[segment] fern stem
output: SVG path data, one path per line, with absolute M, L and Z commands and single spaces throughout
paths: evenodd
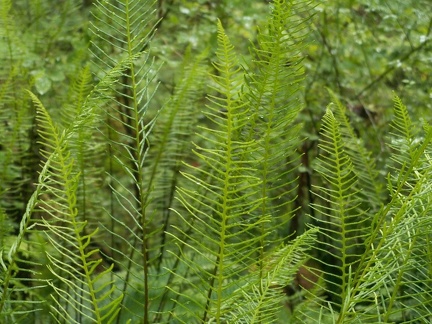
M 218 268 L 219 267 L 215 266 L 211 274 L 211 279 L 209 285 L 210 288 L 208 289 L 205 308 L 202 319 L 202 323 L 206 323 L 207 321 L 207 316 L 210 310 L 211 304 L 211 297 L 214 291 L 214 287 Z M 219 247 L 217 257 L 215 261 L 217 265 L 220 263 L 221 247 Z M 217 321 L 218 319 L 220 317 L 217 317 Z M 216 322 L 219 323 L 219 321 Z
M 137 90 L 138 83 L 136 77 L 135 67 L 132 61 L 129 67 L 128 76 L 130 77 L 133 102 L 133 115 L 130 121 L 133 122 L 130 125 L 134 131 L 134 148 L 136 149 L 131 152 L 135 155 L 131 167 L 134 173 L 135 187 L 135 192 L 139 210 L 140 212 L 140 220 L 142 231 L 142 242 L 141 251 L 143 259 L 143 273 L 144 295 L 143 312 L 144 310 L 144 324 L 149 324 L 149 270 L 148 265 L 149 257 L 146 227 L 147 227 L 145 194 L 143 186 L 143 178 L 142 161 L 144 161 L 145 148 L 147 141 L 140 136 L 144 131 L 140 122 L 141 118 L 139 111 L 139 106 Z M 125 1 L 125 5 L 126 21 L 127 51 L 130 58 L 134 57 L 133 41 L 132 37 L 133 33 L 131 29 L 132 23 L 130 14 L 134 11 L 129 6 L 129 1 Z M 127 107 L 132 107 L 128 105 Z

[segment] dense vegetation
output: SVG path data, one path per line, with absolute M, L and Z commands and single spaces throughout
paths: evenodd
M 432 319 L 432 223 L 431 186 L 432 181 L 431 72 L 432 5 L 429 0 L 330 0 L 322 2 L 294 0 L 246 1 L 98 0 L 0 0 L 0 311 L 0 323 L 430 323 Z

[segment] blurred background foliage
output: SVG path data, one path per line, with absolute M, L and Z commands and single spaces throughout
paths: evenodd
M 412 102 L 413 109 L 430 109 L 430 97 L 430 37 L 432 26 L 430 12 L 432 5 L 429 0 L 387 1 L 357 0 L 328 0 L 318 2 L 313 11 L 314 16 L 310 20 L 310 43 L 305 50 L 307 57 L 308 77 L 305 96 L 309 109 L 315 109 L 327 100 L 323 86 L 332 88 L 348 101 L 353 110 L 363 115 L 359 105 L 374 114 L 385 114 L 385 104 L 393 89 Z M 92 1 L 69 1 L 15 0 L 12 5 L 13 22 L 23 42 L 17 45 L 25 56 L 22 66 L 33 78 L 37 93 L 60 101 L 68 80 L 86 59 L 89 37 L 87 30 Z M 262 25 L 268 12 L 267 1 L 213 1 L 157 0 L 159 22 L 157 36 L 153 45 L 154 53 L 165 65 L 160 78 L 167 91 L 174 86 L 172 82 L 175 69 L 182 61 L 186 48 L 190 45 L 196 54 L 208 47 L 215 49 L 215 21 L 220 18 L 227 31 L 231 31 L 236 50 L 247 58 L 249 43 L 254 41 L 257 26 Z M 160 98 L 166 97 L 161 90 Z
M 358 118 L 359 123 L 379 134 L 384 133 L 391 105 L 392 91 L 396 91 L 405 101 L 410 110 L 426 114 L 431 108 L 431 54 L 432 4 L 427 0 L 390 1 L 364 0 L 327 0 L 318 2 L 312 12 L 313 16 L 309 21 L 310 43 L 305 47 L 307 75 L 304 97 L 307 106 L 305 118 L 315 130 L 329 100 L 325 87 L 329 87 L 339 95 Z M 21 74 L 27 74 L 37 93 L 56 104 L 47 106 L 61 106 L 71 80 L 86 60 L 90 36 L 87 31 L 92 1 L 69 1 L 15 0 L 12 6 L 12 15 L 17 19 L 13 22 L 22 40 L 18 45 L 23 58 Z M 248 46 L 255 38 L 257 26 L 262 26 L 268 11 L 267 1 L 179 0 L 158 0 L 157 4 L 158 28 L 152 47 L 157 60 L 164 63 L 158 76 L 161 86 L 157 95 L 158 108 L 162 107 L 169 93 L 174 89 L 179 66 L 183 61 L 186 50 L 190 45 L 195 55 L 207 48 L 212 54 L 216 45 L 216 19 L 220 19 L 236 45 L 236 51 L 249 60 Z

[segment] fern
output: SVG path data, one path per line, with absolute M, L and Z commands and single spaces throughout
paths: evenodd
M 332 91 L 329 90 L 330 96 L 335 105 L 333 109 L 335 117 L 340 124 L 340 129 L 345 145 L 345 150 L 349 156 L 353 164 L 354 169 L 358 177 L 358 186 L 361 190 L 361 194 L 365 196 L 364 201 L 366 201 L 365 208 L 372 209 L 368 212 L 373 213 L 378 211 L 384 198 L 384 189 L 379 175 L 376 169 L 376 161 L 371 152 L 366 149 L 363 140 L 357 137 L 354 129 L 350 123 L 347 110 Z
M 322 218 L 315 219 L 316 223 L 321 229 L 316 248 L 320 252 L 324 274 L 324 289 L 328 291 L 331 303 L 327 306 L 323 303 L 316 304 L 314 318 L 327 314 L 334 314 L 333 319 L 338 323 L 346 322 L 375 323 L 387 322 L 402 318 L 404 322 L 419 321 L 427 321 L 430 313 L 430 306 L 426 301 L 430 295 L 428 273 L 428 262 L 430 255 L 428 247 L 429 225 L 426 215 L 429 209 L 427 194 L 429 187 L 426 180 L 430 171 L 426 153 L 431 139 L 430 127 L 426 124 L 424 138 L 420 146 L 414 144 L 413 138 L 419 133 L 413 131 L 412 124 L 406 109 L 398 98 L 395 98 L 395 119 L 392 125 L 398 144 L 393 154 L 398 176 L 394 177 L 389 176 L 388 189 L 392 199 L 374 214 L 359 209 L 361 202 L 368 198 L 359 192 L 359 169 L 355 170 L 349 154 L 351 148 L 345 142 L 351 143 L 355 138 L 352 132 L 341 133 L 339 124 L 328 108 L 323 120 L 321 148 L 323 152 L 317 169 L 327 183 L 326 187 L 317 187 L 316 194 L 323 203 L 313 206 Z M 303 321 L 310 316 L 310 310 L 302 312 Z M 423 282 L 413 279 L 420 276 Z M 334 296 L 333 292 L 339 292 L 339 296 Z M 366 216 L 373 218 L 370 223 Z M 365 191 L 371 188 L 366 185 Z
M 308 9 L 309 3 L 298 1 L 274 1 L 270 17 L 268 21 L 268 30 L 259 30 L 256 46 L 252 47 L 254 60 L 247 75 L 246 96 L 250 104 L 252 113 L 247 138 L 257 140 L 259 148 L 253 157 L 259 164 L 258 171 L 263 182 L 262 190 L 258 198 L 263 202 L 257 213 L 265 215 L 272 214 L 272 222 L 262 228 L 261 233 L 268 232 L 272 233 L 275 245 L 284 237 L 280 229 L 286 227 L 294 211 L 291 207 L 291 203 L 294 198 L 295 182 L 295 171 L 299 164 L 298 157 L 295 153 L 297 148 L 300 144 L 299 135 L 301 128 L 301 123 L 294 124 L 303 106 L 301 100 L 301 90 L 303 74 L 302 57 L 301 52 L 305 35 L 304 30 L 304 20 L 298 13 Z
M 432 313 L 430 192 L 432 127 L 427 123 L 418 128 L 400 99 L 396 97 L 388 147 L 390 156 L 386 187 L 373 157 L 350 123 L 348 111 L 330 90 L 331 101 L 322 120 L 318 159 L 312 163 L 314 203 L 308 231 L 295 234 L 297 218 L 302 213 L 296 209 L 297 178 L 300 168 L 299 146 L 303 143 L 302 109 L 303 53 L 308 35 L 306 27 L 311 1 L 279 0 L 271 2 L 269 19 L 249 48 L 253 61 L 242 64 L 220 20 L 217 24 L 217 49 L 209 80 L 205 80 L 207 50 L 192 59 L 194 50 L 187 50 L 182 71 L 169 98 L 161 109 L 153 98 L 158 88 L 156 78 L 160 67 L 152 53 L 157 11 L 173 5 L 137 0 L 96 0 L 92 16 L 90 55 L 92 61 L 75 74 L 64 103 L 47 109 L 52 98 L 22 97 L 23 89 L 31 87 L 20 54 L 34 51 L 46 58 L 58 34 L 69 29 L 67 13 L 77 9 L 79 1 L 67 0 L 59 15 L 50 18 L 59 28 L 39 33 L 33 49 L 13 24 L 10 1 L 0 0 L 0 36 L 6 41 L 0 56 L 10 63 L 0 67 L 0 132 L 0 323 L 56 322 L 61 323 L 276 323 L 335 323 L 430 322 Z M 48 1 L 31 2 L 31 14 L 48 12 Z M 36 157 L 41 161 L 38 177 L 26 169 Z M 34 114 L 30 102 L 35 107 L 37 132 L 26 138 Z M 25 187 L 30 189 L 16 207 L 14 195 Z M 207 92 L 207 106 L 201 107 L 200 94 Z M 37 91 L 44 90 L 37 85 L 40 71 L 33 73 Z M 43 26 L 43 20 L 33 15 L 35 25 Z
M 388 189 L 392 199 L 376 216 L 375 227 L 369 239 L 362 269 L 355 277 L 357 284 L 353 290 L 354 299 L 361 298 L 372 298 L 373 294 L 380 293 L 380 298 L 376 300 L 376 308 L 369 314 L 369 318 L 379 321 L 390 321 L 396 318 L 402 318 L 405 322 L 430 320 L 430 306 L 426 301 L 431 294 L 428 263 L 430 259 L 428 238 L 430 234 L 429 220 L 426 216 L 430 211 L 428 195 L 429 185 L 425 179 L 429 178 L 430 170 L 427 153 L 432 137 L 431 127 L 426 124 L 424 135 L 421 145 L 414 144 L 414 138 L 418 135 L 413 130 L 413 125 L 406 108 L 402 103 L 399 98 L 395 97 L 395 118 L 392 124 L 398 144 L 393 155 L 398 175 L 394 177 L 389 176 Z M 381 281 L 372 281 L 372 278 L 381 277 Z M 413 278 L 422 278 L 421 282 Z
M 49 282 L 55 293 L 58 297 L 54 299 L 57 304 L 51 309 L 55 317 L 63 321 L 79 323 L 86 317 L 94 318 L 96 322 L 112 321 L 118 311 L 119 297 L 106 305 L 102 305 L 113 292 L 113 288 L 106 290 L 109 282 L 98 286 L 98 282 L 111 271 L 111 267 L 94 276 L 96 269 L 102 260 L 92 260 L 98 251 L 97 249 L 89 250 L 89 245 L 97 230 L 89 234 L 83 234 L 87 222 L 79 219 L 76 204 L 76 195 L 79 174 L 73 174 L 73 162 L 67 150 L 66 133 L 60 134 L 46 110 L 38 99 L 31 94 L 33 101 L 37 107 L 38 119 L 40 126 L 40 134 L 47 148 L 44 154 L 47 158 L 47 163 L 55 172 L 48 172 L 46 178 L 42 178 L 45 193 L 53 197 L 53 202 L 50 206 L 42 205 L 41 209 L 51 218 L 41 220 L 42 225 L 45 229 L 47 241 L 51 243 L 53 250 L 47 254 L 49 262 L 48 268 L 61 284 L 53 284 Z M 72 291 L 68 291 L 70 287 L 75 287 Z
M 321 229 L 317 247 L 325 273 L 326 290 L 335 305 L 343 305 L 350 285 L 352 273 L 357 268 L 359 259 L 363 251 L 363 244 L 366 237 L 366 217 L 359 207 L 361 202 L 359 198 L 359 191 L 356 187 L 357 179 L 351 160 L 345 151 L 338 123 L 330 109 L 327 110 L 323 118 L 320 146 L 322 152 L 317 170 L 323 178 L 325 185 L 315 187 L 314 192 L 321 202 L 312 206 L 317 212 L 316 224 Z
M 219 60 L 214 66 L 218 73 L 214 78 L 214 88 L 222 95 L 208 97 L 211 103 L 208 107 L 207 117 L 221 129 L 214 130 L 205 128 L 201 136 L 212 145 L 208 148 L 196 146 L 196 153 L 201 165 L 207 165 L 209 169 L 197 169 L 197 174 L 185 173 L 186 177 L 193 183 L 209 192 L 209 195 L 196 195 L 196 191 L 184 187 L 179 189 L 179 196 L 190 217 L 178 213 L 180 218 L 194 230 L 191 234 L 178 227 L 179 234 L 176 238 L 185 237 L 185 247 L 181 252 L 181 261 L 193 272 L 184 280 L 196 286 L 192 281 L 193 276 L 203 287 L 199 289 L 202 293 L 187 297 L 193 303 L 199 305 L 199 312 L 193 317 L 203 321 L 214 320 L 218 323 L 225 318 L 230 309 L 227 292 L 238 286 L 239 277 L 244 270 L 245 265 L 249 264 L 255 250 L 250 248 L 258 238 L 248 234 L 255 225 L 266 220 L 265 214 L 261 219 L 251 219 L 251 213 L 256 207 L 256 203 L 247 201 L 245 196 L 239 195 L 247 189 L 251 195 L 257 192 L 259 183 L 258 179 L 246 173 L 253 170 L 252 161 L 243 160 L 247 153 L 254 149 L 253 142 L 243 142 L 240 138 L 241 131 L 247 122 L 248 111 L 240 101 L 240 94 L 241 70 L 236 65 L 236 58 L 231 44 L 219 21 L 218 28 L 218 46 L 217 56 Z M 249 237 L 241 242 L 235 237 L 240 233 Z M 204 264 L 199 264 L 196 260 L 206 260 Z
M 20 226 L 19 232 L 8 252 L 7 264 L 3 260 L 1 309 L 4 320 L 18 321 L 18 315 L 29 316 L 28 311 L 41 312 L 48 301 L 43 297 L 48 290 L 47 284 L 50 283 L 52 296 L 57 306 L 52 308 L 54 317 L 71 322 L 81 322 L 84 317 L 93 317 L 103 321 L 115 315 L 117 300 L 110 302 L 112 289 L 108 289 L 106 278 L 111 269 L 100 271 L 99 265 L 102 261 L 98 256 L 98 249 L 90 247 L 93 242 L 95 232 L 87 233 L 87 221 L 82 218 L 82 210 L 77 208 L 77 185 L 81 175 L 75 167 L 70 148 L 75 146 L 77 139 L 74 135 L 81 129 L 91 128 L 97 114 L 97 105 L 110 89 L 115 79 L 119 77 L 124 66 L 120 65 L 111 70 L 107 75 L 90 93 L 82 105 L 78 106 L 73 123 L 61 131 L 54 124 L 45 108 L 35 96 L 31 95 L 37 107 L 41 129 L 40 134 L 43 147 L 42 155 L 46 158 L 36 188 L 28 204 Z M 33 293 L 30 298 L 13 296 L 30 288 Z M 35 256 L 26 256 L 27 260 L 19 256 L 34 249 Z M 45 318 L 47 315 L 35 315 L 35 318 Z M 50 242 L 49 247 L 45 247 L 46 242 Z M 48 204 L 46 198 L 51 197 Z M 49 270 L 50 276 L 45 269 Z M 39 304 L 38 308 L 33 307 Z
M 287 56 L 287 47 L 299 55 L 300 40 L 288 37 L 284 30 L 294 11 L 292 3 L 275 2 L 274 14 L 269 20 L 269 36 L 262 32 L 258 44 L 265 49 L 256 49 L 257 63 L 257 73 L 248 73 L 247 88 L 241 88 L 240 69 L 235 67 L 237 59 L 227 37 L 219 23 L 217 58 L 221 61 L 215 64 L 214 89 L 220 95 L 208 97 L 212 104 L 206 114 L 213 128 L 204 128 L 200 135 L 205 146 L 197 146 L 196 154 L 199 158 L 199 167 L 193 168 L 194 173 L 184 174 L 191 181 L 192 187 L 179 189 L 180 200 L 192 217 L 190 221 L 182 213 L 178 212 L 183 221 L 188 223 L 191 231 L 179 228 L 180 235 L 175 235 L 183 248 L 180 261 L 194 271 L 183 278 L 198 288 L 207 276 L 211 283 L 203 285 L 207 295 L 195 296 L 190 301 L 202 308 L 202 320 L 226 321 L 233 313 L 231 300 L 244 297 L 225 293 L 245 280 L 249 280 L 249 284 L 236 291 L 249 292 L 260 300 L 255 300 L 263 312 L 258 315 L 253 311 L 256 305 L 250 299 L 241 316 L 232 318 L 241 321 L 257 316 L 254 321 L 263 322 L 276 316 L 280 306 L 281 291 L 268 290 L 270 282 L 266 274 L 277 270 L 264 271 L 263 265 L 265 261 L 263 252 L 279 241 L 276 229 L 289 221 L 288 200 L 280 191 L 287 188 L 287 197 L 291 194 L 292 169 L 287 166 L 294 162 L 287 154 L 300 142 L 295 139 L 301 128 L 294 128 L 291 132 L 285 131 L 294 120 L 301 108 L 300 99 L 296 98 L 301 71 L 300 58 Z M 237 277 L 255 263 L 254 254 L 259 256 L 258 270 L 239 281 Z M 247 237 L 243 242 L 233 243 L 231 232 L 235 229 Z M 285 280 L 289 281 L 287 273 L 293 276 L 301 264 L 293 262 L 287 269 Z M 211 238 L 208 246 L 201 246 L 200 235 Z M 293 67 L 283 70 L 287 60 L 292 60 Z M 243 253 L 243 243 L 248 245 L 248 251 Z M 230 252 L 235 243 L 236 252 Z M 226 269 L 225 262 L 231 265 Z M 186 301 L 179 301 L 180 306 Z M 267 117 L 259 118 L 263 114 Z
M 95 21 L 92 31 L 95 35 L 92 46 L 93 58 L 98 74 L 102 75 L 124 57 L 130 60 L 130 64 L 123 73 L 115 90 L 115 95 L 107 111 L 105 135 L 107 139 L 110 186 L 112 197 L 111 205 L 107 207 L 111 223 L 101 222 L 109 238 L 108 249 L 111 256 L 115 255 L 117 264 L 126 275 L 119 278 L 118 290 L 124 297 L 124 306 L 116 321 L 131 316 L 135 318 L 142 317 L 145 324 L 151 322 L 150 307 L 150 292 L 158 287 L 152 286 L 150 274 L 159 246 L 153 238 L 159 236 L 160 228 L 153 228 L 152 215 L 147 212 L 149 189 L 145 180 L 146 167 L 145 162 L 149 147 L 149 134 L 154 124 L 154 118 L 149 116 L 149 107 L 154 91 L 152 83 L 157 68 L 151 61 L 148 49 L 153 32 L 151 22 L 155 1 L 128 1 L 108 2 L 98 2 L 97 9 L 94 13 Z M 137 312 L 132 308 L 136 296 L 142 296 L 141 309 Z M 110 47 L 120 54 L 116 57 L 106 55 L 112 51 L 105 51 L 104 47 Z

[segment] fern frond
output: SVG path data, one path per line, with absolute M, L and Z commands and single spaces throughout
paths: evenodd
M 406 191 L 402 187 L 406 187 L 406 186 L 410 180 L 409 177 L 415 171 L 419 170 L 423 167 L 424 161 L 423 155 L 425 150 L 429 143 L 429 138 L 420 136 L 419 133 L 420 129 L 417 128 L 410 117 L 407 109 L 398 96 L 394 96 L 394 119 L 391 125 L 392 129 L 392 142 L 388 145 L 394 152 L 392 155 L 392 159 L 395 163 L 394 168 L 399 171 L 398 176 L 394 178 L 398 186 L 396 190 L 401 191 Z
M 45 256 L 41 255 L 42 259 L 37 259 L 46 243 L 36 242 L 40 235 L 32 228 L 43 225 L 35 213 L 37 204 L 46 211 L 47 219 L 42 223 L 49 229 L 53 229 L 53 236 L 59 239 L 52 239 L 53 246 L 62 248 L 57 244 L 65 238 L 66 232 L 70 231 L 73 225 L 85 224 L 77 218 L 82 216 L 76 208 L 76 182 L 79 177 L 79 173 L 76 169 L 71 156 L 69 148 L 73 147 L 76 139 L 73 135 L 78 128 L 92 128 L 90 116 L 95 116 L 95 105 L 84 106 L 76 115 L 68 128 L 60 132 L 39 100 L 31 94 L 33 100 L 38 110 L 38 120 L 41 126 L 40 135 L 45 148 L 42 153 L 46 160 L 40 173 L 36 188 L 27 205 L 26 211 L 22 219 L 18 233 L 8 253 L 7 265 L 3 262 L 5 267 L 4 277 L 2 299 L 1 303 L 2 315 L 6 314 L 5 309 L 11 302 L 13 298 L 17 299 L 15 303 L 20 303 L 22 310 L 14 309 L 13 314 L 24 313 L 26 303 L 43 305 L 46 301 L 42 296 L 37 295 L 37 291 L 43 289 L 47 279 L 41 275 L 42 263 Z M 122 66 L 114 69 L 94 88 L 86 101 L 95 103 L 93 98 L 96 92 L 99 102 L 102 93 L 106 92 L 113 83 L 115 78 L 119 76 Z M 25 301 L 11 296 L 22 290 L 31 286 L 38 299 Z M 59 225 L 64 225 L 61 215 L 68 214 L 68 209 L 76 221 L 75 223 L 68 222 L 69 228 Z M 83 247 L 94 237 L 86 234 L 82 225 L 83 233 L 71 233 L 81 236 Z M 74 253 L 78 253 L 80 249 L 71 249 L 64 252 L 73 259 Z M 26 262 L 20 254 L 26 255 L 34 250 L 34 254 Z M 44 203 L 46 196 L 51 196 L 51 207 Z M 62 305 L 68 305 L 67 301 L 58 298 L 58 302 Z M 95 255 L 95 250 L 86 256 L 90 258 Z M 104 305 L 109 296 L 99 301 Z M 96 261 L 89 261 L 88 268 L 92 270 L 91 264 Z M 70 196 L 65 197 L 66 185 Z M 42 308 L 33 307 L 35 311 L 41 312 Z M 79 292 L 75 292 L 75 298 L 80 298 Z M 16 270 L 19 274 L 15 279 L 13 275 Z M 62 271 L 61 267 L 56 269 L 58 274 Z M 48 248 L 47 253 L 56 253 Z M 86 287 L 86 283 L 81 282 L 81 286 Z M 38 318 L 42 319 L 45 315 L 41 314 Z M 29 285 L 20 288 L 20 284 Z M 27 274 L 23 279 L 22 273 Z M 66 281 L 70 277 L 66 275 Z M 58 289 L 62 289 L 54 285 Z
M 394 149 L 392 160 L 397 163 L 393 167 L 398 176 L 393 177 L 389 174 L 388 183 L 391 199 L 389 203 L 383 207 L 375 217 L 371 234 L 366 243 L 366 249 L 357 273 L 354 277 L 351 293 L 350 304 L 345 315 L 354 318 L 358 318 L 358 311 L 354 308 L 361 303 L 369 303 L 369 308 L 364 309 L 362 318 L 370 322 L 386 322 L 402 318 L 406 323 L 419 320 L 426 321 L 430 320 L 431 306 L 427 301 L 431 297 L 430 260 L 431 256 L 429 247 L 430 225 L 429 215 L 431 211 L 429 195 L 431 187 L 428 181 L 431 175 L 430 159 L 428 155 L 432 138 L 432 130 L 429 125 L 425 125 L 423 135 L 414 130 L 412 122 L 404 105 L 396 97 L 395 102 L 395 119 L 393 124 L 398 146 L 389 145 Z M 414 135 L 422 138 L 421 142 L 414 142 Z M 401 314 L 400 308 L 408 310 Z
M 315 234 L 319 231 L 315 228 L 310 230 L 299 236 L 288 245 L 282 247 L 270 253 L 266 258 L 266 264 L 264 276 L 260 273 L 260 269 L 257 269 L 257 275 L 260 279 L 257 284 L 251 286 L 247 285 L 243 288 L 241 288 L 242 296 L 232 301 L 235 305 L 235 308 L 227 319 L 227 323 L 273 323 L 277 322 L 279 312 L 286 297 L 283 291 L 287 284 L 294 281 L 301 265 L 304 264 L 308 256 L 308 251 L 315 239 Z
M 114 3 L 107 1 L 97 1 L 97 9 L 92 12 L 93 18 L 92 27 L 90 30 L 94 36 L 90 50 L 93 55 L 93 63 L 99 67 L 98 72 L 102 73 L 116 66 L 120 60 L 127 56 L 135 55 L 138 53 L 142 53 L 148 48 L 153 30 L 153 26 L 152 22 L 155 9 L 154 5 L 155 1 L 151 0 L 138 1 L 136 0 L 124 0 Z M 120 55 L 110 55 L 111 51 L 106 51 L 104 47 L 114 49 L 114 51 Z
M 115 255 L 121 271 L 125 271 L 127 275 L 118 279 L 120 283 L 116 288 L 124 297 L 122 310 L 118 318 L 123 318 L 124 314 L 129 314 L 135 318 L 141 318 L 145 324 L 152 321 L 150 314 L 150 290 L 159 288 L 151 286 L 150 271 L 160 247 L 155 238 L 160 235 L 161 229 L 158 221 L 153 222 L 152 216 L 147 209 L 148 190 L 145 175 L 147 171 L 146 159 L 150 146 L 149 135 L 154 125 L 158 112 L 150 110 L 150 103 L 157 87 L 152 83 L 158 68 L 152 60 L 148 50 L 153 33 L 154 1 L 125 0 L 115 2 L 99 1 L 93 14 L 94 20 L 92 32 L 95 36 L 92 43 L 93 64 L 97 67 L 96 75 L 103 75 L 124 58 L 131 61 L 120 77 L 106 115 L 106 124 L 104 132 L 107 139 L 107 160 L 111 201 L 105 206 L 110 220 L 100 224 L 105 230 L 110 258 Z M 126 305 L 127 301 L 137 295 L 142 296 L 143 300 L 139 311 Z M 139 286 L 134 278 L 141 278 Z M 114 52 L 118 55 L 107 55 Z
M 357 176 L 354 171 L 353 164 L 349 156 L 345 151 L 345 147 L 339 125 L 330 109 L 327 108 L 323 121 L 319 148 L 323 151 L 320 155 L 317 170 L 323 180 L 323 185 L 314 187 L 314 194 L 320 202 L 311 206 L 317 211 L 313 222 L 321 229 L 316 248 L 320 257 L 319 261 L 323 267 L 325 288 L 335 308 L 343 307 L 349 294 L 352 277 L 358 266 L 360 258 L 364 250 L 364 242 L 369 232 L 367 228 L 367 218 L 359 207 L 361 202 L 357 185 Z
M 383 181 L 379 177 L 376 167 L 376 161 L 371 152 L 367 150 L 362 139 L 357 136 L 348 118 L 346 108 L 332 91 L 328 89 L 331 98 L 334 103 L 334 107 L 331 107 L 336 119 L 340 124 L 340 129 L 345 145 L 345 151 L 349 156 L 353 164 L 354 169 L 358 177 L 358 186 L 361 190 L 361 194 L 364 198 L 365 203 L 365 208 L 373 208 L 369 212 L 373 214 L 378 211 L 382 203 L 384 196 L 384 192 Z
M 271 212 L 273 221 L 261 230 L 272 233 L 273 243 L 277 246 L 280 240 L 286 239 L 287 231 L 281 234 L 281 229 L 288 227 L 288 223 L 294 211 L 291 205 L 295 197 L 296 179 L 296 171 L 299 165 L 299 157 L 296 151 L 301 142 L 300 137 L 301 123 L 294 124 L 296 119 L 302 108 L 301 91 L 303 75 L 302 56 L 301 52 L 304 45 L 304 20 L 298 15 L 298 11 L 307 10 L 308 3 L 299 1 L 273 1 L 271 15 L 268 21 L 266 30 L 259 30 L 257 38 L 257 45 L 252 46 L 253 63 L 248 68 L 245 93 L 252 114 L 246 139 L 256 139 L 260 148 L 253 156 L 259 163 L 258 171 L 263 182 L 261 194 L 262 205 L 257 213 L 265 215 Z M 271 240 L 264 244 L 269 248 Z
M 176 187 L 180 184 L 181 178 L 180 172 L 183 168 L 182 161 L 189 161 L 192 147 L 191 139 L 198 121 L 198 114 L 196 102 L 198 95 L 203 91 L 204 78 L 207 69 L 202 61 L 208 56 L 206 52 L 201 53 L 196 59 L 192 59 L 190 50 L 185 54 L 183 71 L 179 79 L 178 84 L 170 101 L 166 104 L 158 117 L 157 125 L 151 139 L 153 150 L 149 151 L 152 163 L 147 186 L 147 192 L 148 208 L 151 214 L 161 210 L 163 214 L 163 231 L 161 239 L 161 250 L 159 256 L 159 264 L 164 256 L 164 250 L 168 249 L 165 234 L 172 222 L 171 212 L 176 200 L 174 199 Z
M 56 305 L 51 309 L 54 317 L 62 318 L 69 322 L 80 323 L 83 318 L 92 318 L 99 322 L 106 320 L 111 322 L 119 310 L 118 305 L 122 296 L 113 296 L 113 289 L 106 279 L 113 266 L 98 273 L 96 269 L 102 260 L 97 258 L 98 249 L 90 249 L 90 243 L 97 231 L 86 234 L 85 230 L 87 222 L 79 219 L 76 203 L 77 199 L 76 193 L 80 174 L 74 173 L 73 160 L 68 149 L 68 144 L 65 130 L 60 133 L 43 105 L 34 95 L 30 94 L 37 109 L 37 119 L 40 126 L 40 134 L 47 149 L 42 153 L 46 156 L 50 170 L 42 180 L 44 192 L 52 197 L 51 205 L 41 204 L 40 208 L 48 215 L 46 219 L 42 219 L 41 224 L 45 229 L 46 238 L 51 244 L 53 250 L 46 253 L 49 261 L 48 268 L 58 282 L 50 284 L 54 291 Z M 111 302 L 105 305 L 107 298 L 111 298 Z
M 201 137 L 206 147 L 195 145 L 195 153 L 201 167 L 190 167 L 193 172 L 185 172 L 184 176 L 192 183 L 190 187 L 182 186 L 178 191 L 180 200 L 187 212 L 176 211 L 183 223 L 188 225 L 192 231 L 176 226 L 178 233 L 175 237 L 183 248 L 180 254 L 180 263 L 189 269 L 182 279 L 197 288 L 197 292 L 192 296 L 179 292 L 184 297 L 182 301 L 177 301 L 179 307 L 189 302 L 196 305 L 199 312 L 188 314 L 198 320 L 204 321 L 213 320 L 220 322 L 232 309 L 230 293 L 242 282 L 241 276 L 252 263 L 258 248 L 257 242 L 263 237 L 255 236 L 254 229 L 262 223 L 268 221 L 268 217 L 264 215 L 254 219 L 253 214 L 258 202 L 249 199 L 259 191 L 260 180 L 253 176 L 254 161 L 246 159 L 256 147 L 253 141 L 243 141 L 240 136 L 248 120 L 249 111 L 241 101 L 240 85 L 242 81 L 241 71 L 237 64 L 237 59 L 232 46 L 220 22 L 218 22 L 218 49 L 216 53 L 219 60 L 213 64 L 218 74 L 213 76 L 213 88 L 220 95 L 210 95 L 208 109 L 205 113 L 216 128 L 202 127 Z M 193 187 L 200 188 L 201 193 Z
M 83 68 L 77 74 L 76 78 L 72 82 L 69 92 L 67 100 L 67 104 L 61 109 L 62 119 L 62 125 L 66 128 L 71 125 L 71 121 L 75 119 L 80 113 L 87 97 L 92 90 L 93 85 L 92 84 L 92 74 L 88 65 Z
M 17 26 L 12 11 L 12 2 L 8 0 L 0 0 L 0 37 L 1 41 L 0 52 L 0 117 L 0 174 L 0 207 L 2 218 L 0 225 L 2 236 L 0 258 L 0 322 L 13 323 L 23 320 L 32 321 L 41 311 L 44 301 L 38 297 L 47 283 L 33 278 L 40 263 L 30 252 L 39 247 L 28 240 L 28 229 L 31 225 L 30 217 L 38 199 L 31 195 L 35 187 L 36 176 L 31 172 L 37 164 L 29 149 L 33 144 L 31 134 L 33 113 L 30 108 L 24 89 L 29 86 L 27 78 L 28 74 L 23 62 L 28 52 L 27 44 L 22 41 L 21 32 Z M 28 202 L 30 206 L 25 207 Z

